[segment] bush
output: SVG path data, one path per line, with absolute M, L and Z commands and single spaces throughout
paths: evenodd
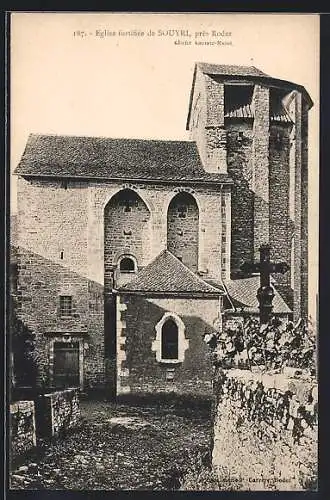
M 314 374 L 316 367 L 316 336 L 315 325 L 299 320 L 295 325 L 291 322 L 284 323 L 275 316 L 268 324 L 260 326 L 259 319 L 248 315 L 244 321 L 231 328 L 226 328 L 217 335 L 217 344 L 215 352 L 215 363 L 223 367 L 231 367 L 236 366 L 248 369 L 252 366 L 263 366 L 267 369 L 275 369 L 287 366 L 308 369 Z

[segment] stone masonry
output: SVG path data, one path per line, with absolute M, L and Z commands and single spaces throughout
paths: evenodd
M 221 280 L 221 275 L 228 273 L 230 238 L 222 239 L 222 217 L 227 214 L 221 210 L 221 192 L 218 186 L 197 186 L 193 189 L 183 185 L 178 188 L 154 184 L 150 186 L 141 182 L 133 185 L 124 183 L 69 182 L 64 189 L 59 181 L 33 180 L 18 179 L 19 192 L 18 276 L 19 316 L 36 335 L 36 345 L 40 375 L 39 380 L 40 385 L 53 385 L 53 342 L 79 341 L 81 369 L 81 388 L 101 387 L 104 383 L 104 322 L 105 318 L 104 285 L 110 291 L 112 287 L 111 274 L 105 274 L 107 261 L 112 266 L 116 265 L 116 260 L 122 253 L 135 254 L 139 266 L 143 267 L 166 246 L 168 237 L 174 246 L 182 245 L 182 239 L 187 237 L 186 229 L 176 227 L 168 233 L 168 209 L 172 200 L 183 191 L 191 196 L 194 208 L 193 223 L 197 231 L 193 254 L 189 248 L 186 256 L 193 255 L 195 271 L 202 271 L 215 280 Z M 126 215 L 123 206 L 119 205 L 121 215 L 114 218 L 110 216 L 116 194 L 126 190 L 137 193 L 143 211 L 137 205 Z M 72 295 L 72 317 L 62 318 L 59 314 L 59 295 Z M 105 336 L 115 336 L 112 315 Z M 144 244 L 138 252 L 132 237 L 138 237 L 139 245 Z M 127 227 L 122 217 L 134 215 Z M 140 227 L 134 214 L 134 209 L 142 217 Z M 224 255 L 223 268 L 216 256 Z M 189 217 L 180 220 L 189 223 Z M 132 233 L 125 236 L 124 231 Z
M 258 246 L 271 240 L 273 258 L 287 261 L 291 266 L 290 274 L 278 278 L 278 290 L 291 308 L 295 319 L 307 315 L 308 265 L 307 196 L 307 159 L 308 109 L 313 105 L 305 89 L 295 84 L 274 79 L 255 68 L 197 63 L 194 72 L 187 125 L 192 141 L 172 141 L 133 139 L 118 139 L 31 135 L 18 169 L 17 272 L 17 316 L 35 336 L 35 352 L 39 370 L 38 385 L 52 386 L 56 380 L 56 360 L 73 359 L 70 353 L 61 358 L 56 349 L 68 350 L 71 344 L 78 352 L 78 386 L 82 389 L 104 387 L 108 378 L 114 387 L 115 374 L 107 373 L 118 364 L 116 358 L 119 322 L 113 288 L 131 280 L 166 248 L 200 278 L 219 287 L 240 277 L 237 272 L 243 261 L 259 258 Z M 125 256 L 132 259 L 135 269 L 121 273 L 120 262 Z M 198 307 L 195 322 L 201 326 L 204 311 Z M 142 333 L 146 320 L 140 316 L 136 331 Z M 69 314 L 62 313 L 66 302 Z
M 243 260 L 259 259 L 259 244 L 271 242 L 274 259 L 284 260 L 291 265 L 291 271 L 283 276 L 274 276 L 279 283 L 278 289 L 291 308 L 295 319 L 307 315 L 308 289 L 308 233 L 307 229 L 308 191 L 307 159 L 308 145 L 308 109 L 313 105 L 304 88 L 274 79 L 254 68 L 244 68 L 198 63 L 195 68 L 187 126 L 193 140 L 197 143 L 206 168 L 211 172 L 226 171 L 233 179 L 231 210 L 231 275 L 234 279 Z
M 317 489 L 317 403 L 318 397 L 317 382 L 309 376 L 292 377 L 287 374 L 254 373 L 247 370 L 231 369 L 218 372 L 215 385 L 215 394 L 217 401 L 214 430 L 213 467 L 223 488 L 248 491 L 253 490 L 294 490 Z
M 10 405 L 10 428 L 11 450 L 11 458 L 15 459 L 19 456 L 26 453 L 36 446 L 36 432 L 35 409 L 34 401 L 18 401 Z
M 169 392 L 188 395 L 212 395 L 212 352 L 203 339 L 203 333 L 213 331 L 213 323 L 218 313 L 219 307 L 219 299 L 208 300 L 195 298 L 171 298 L 131 296 L 118 296 L 117 339 L 117 344 L 119 348 L 117 360 L 117 394 L 124 394 L 129 392 L 143 394 L 156 392 L 165 393 Z M 157 361 L 156 348 L 155 342 L 157 338 L 155 325 L 159 322 L 166 312 L 174 313 L 182 319 L 185 330 L 185 351 L 182 363 L 162 363 Z

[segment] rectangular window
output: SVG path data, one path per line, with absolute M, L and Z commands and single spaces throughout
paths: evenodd
M 65 317 L 72 316 L 72 296 L 60 296 L 60 316 Z

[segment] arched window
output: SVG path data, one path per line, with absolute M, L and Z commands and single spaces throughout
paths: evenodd
M 185 336 L 185 326 L 181 318 L 173 312 L 166 312 L 159 322 L 155 325 L 156 337 L 152 344 L 152 349 L 156 354 L 156 360 L 161 363 L 182 363 L 184 360 L 185 352 L 189 347 L 189 340 Z
M 121 272 L 134 272 L 135 270 L 135 264 L 133 259 L 129 257 L 125 257 L 120 260 L 120 265 L 119 267 Z
M 161 347 L 161 355 L 162 359 L 178 359 L 178 327 L 176 323 L 172 319 L 168 319 L 162 326 Z

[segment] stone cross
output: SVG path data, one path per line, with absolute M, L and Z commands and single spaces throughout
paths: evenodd
M 273 263 L 270 259 L 270 251 L 271 247 L 268 243 L 260 246 L 259 250 L 260 254 L 260 262 L 252 263 L 246 262 L 241 265 L 240 268 L 244 273 L 256 273 L 260 274 L 260 286 L 257 292 L 257 296 L 259 304 L 260 314 L 260 324 L 267 324 L 270 319 L 273 307 L 272 303 L 274 296 L 274 292 L 273 288 L 270 284 L 270 275 L 273 273 L 279 273 L 284 274 L 290 269 L 289 265 L 285 262 Z

